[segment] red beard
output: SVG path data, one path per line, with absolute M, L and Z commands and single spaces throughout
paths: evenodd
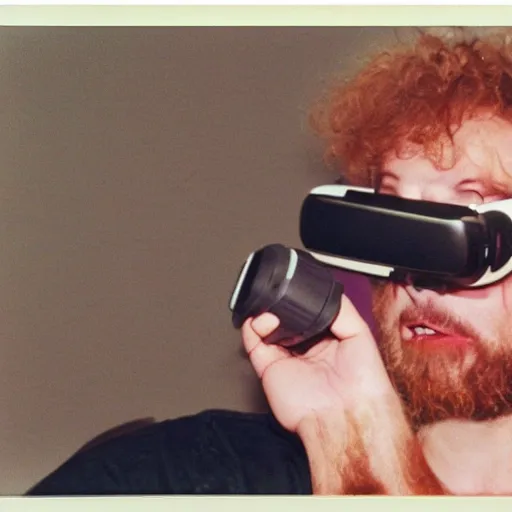
M 458 419 L 487 420 L 501 416 L 512 409 L 512 343 L 506 345 L 505 340 L 499 340 L 503 343 L 501 351 L 489 351 L 487 343 L 466 327 L 458 324 L 447 316 L 430 308 L 429 315 L 436 316 L 437 325 L 442 322 L 463 335 L 472 338 L 472 347 L 443 347 L 433 350 L 426 350 L 420 345 L 402 340 L 400 332 L 400 323 L 404 316 L 413 316 L 412 310 L 403 313 L 401 320 L 397 319 L 392 324 L 386 323 L 389 297 L 387 292 L 376 292 L 374 303 L 374 313 L 379 346 L 392 383 L 401 396 L 413 427 L 417 429 L 423 425 L 446 419 Z

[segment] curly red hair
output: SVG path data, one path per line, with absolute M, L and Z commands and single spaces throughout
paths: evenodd
M 406 141 L 419 145 L 438 167 L 443 168 L 441 160 L 442 148 L 452 140 L 453 133 L 463 120 L 483 110 L 512 122 L 512 46 L 505 31 L 497 42 L 478 38 L 451 44 L 436 36 L 425 34 L 409 49 L 398 48 L 379 54 L 349 82 L 335 85 L 313 110 L 312 119 L 314 129 L 328 144 L 328 157 L 334 160 L 349 183 L 365 186 L 376 186 L 378 174 L 386 157 L 394 152 L 400 154 Z

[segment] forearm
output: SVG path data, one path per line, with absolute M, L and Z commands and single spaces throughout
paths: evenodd
M 390 495 L 436 495 L 445 494 L 443 487 L 430 469 L 424 457 L 419 442 L 407 423 L 398 400 L 381 400 L 350 411 L 327 411 L 320 414 L 313 414 L 303 420 L 299 426 L 298 433 L 304 444 L 310 464 L 314 494 L 365 495 L 381 494 Z
M 313 494 L 320 495 L 380 494 L 386 494 L 383 486 L 380 481 L 373 476 L 368 457 L 366 453 L 361 439 L 354 430 L 352 421 L 347 414 L 336 412 L 325 412 L 320 415 L 313 414 L 302 421 L 299 426 L 298 433 L 305 447 L 309 462 L 312 482 Z

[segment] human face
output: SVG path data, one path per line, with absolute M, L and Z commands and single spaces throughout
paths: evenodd
M 380 347 L 391 378 L 402 397 L 415 427 L 448 418 L 491 419 L 512 410 L 512 276 L 492 285 L 478 289 L 466 289 L 444 294 L 435 291 L 388 283 L 374 285 L 373 307 Z M 453 146 L 445 154 L 448 161 L 453 157 L 453 165 L 440 169 L 418 149 L 405 156 L 388 158 L 380 179 L 379 191 L 407 198 L 466 205 L 474 203 L 488 202 L 512 196 L 512 125 L 499 118 L 481 117 L 465 122 L 455 134 Z

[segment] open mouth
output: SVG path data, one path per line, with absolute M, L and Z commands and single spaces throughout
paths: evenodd
M 422 323 L 415 323 L 402 326 L 402 338 L 406 341 L 414 343 L 420 343 L 431 346 L 448 345 L 455 346 L 462 346 L 470 344 L 471 340 L 465 336 L 456 333 L 446 332 L 435 326 Z
M 405 325 L 402 328 L 402 337 L 407 340 L 411 340 L 415 338 L 423 337 L 440 336 L 446 336 L 446 333 L 442 332 L 438 329 L 433 326 L 421 323 Z
M 408 327 L 411 333 L 412 337 L 417 336 L 427 335 L 429 336 L 434 335 L 438 335 L 441 333 L 440 332 L 428 327 L 424 325 L 419 325 L 415 326 L 412 326 Z

